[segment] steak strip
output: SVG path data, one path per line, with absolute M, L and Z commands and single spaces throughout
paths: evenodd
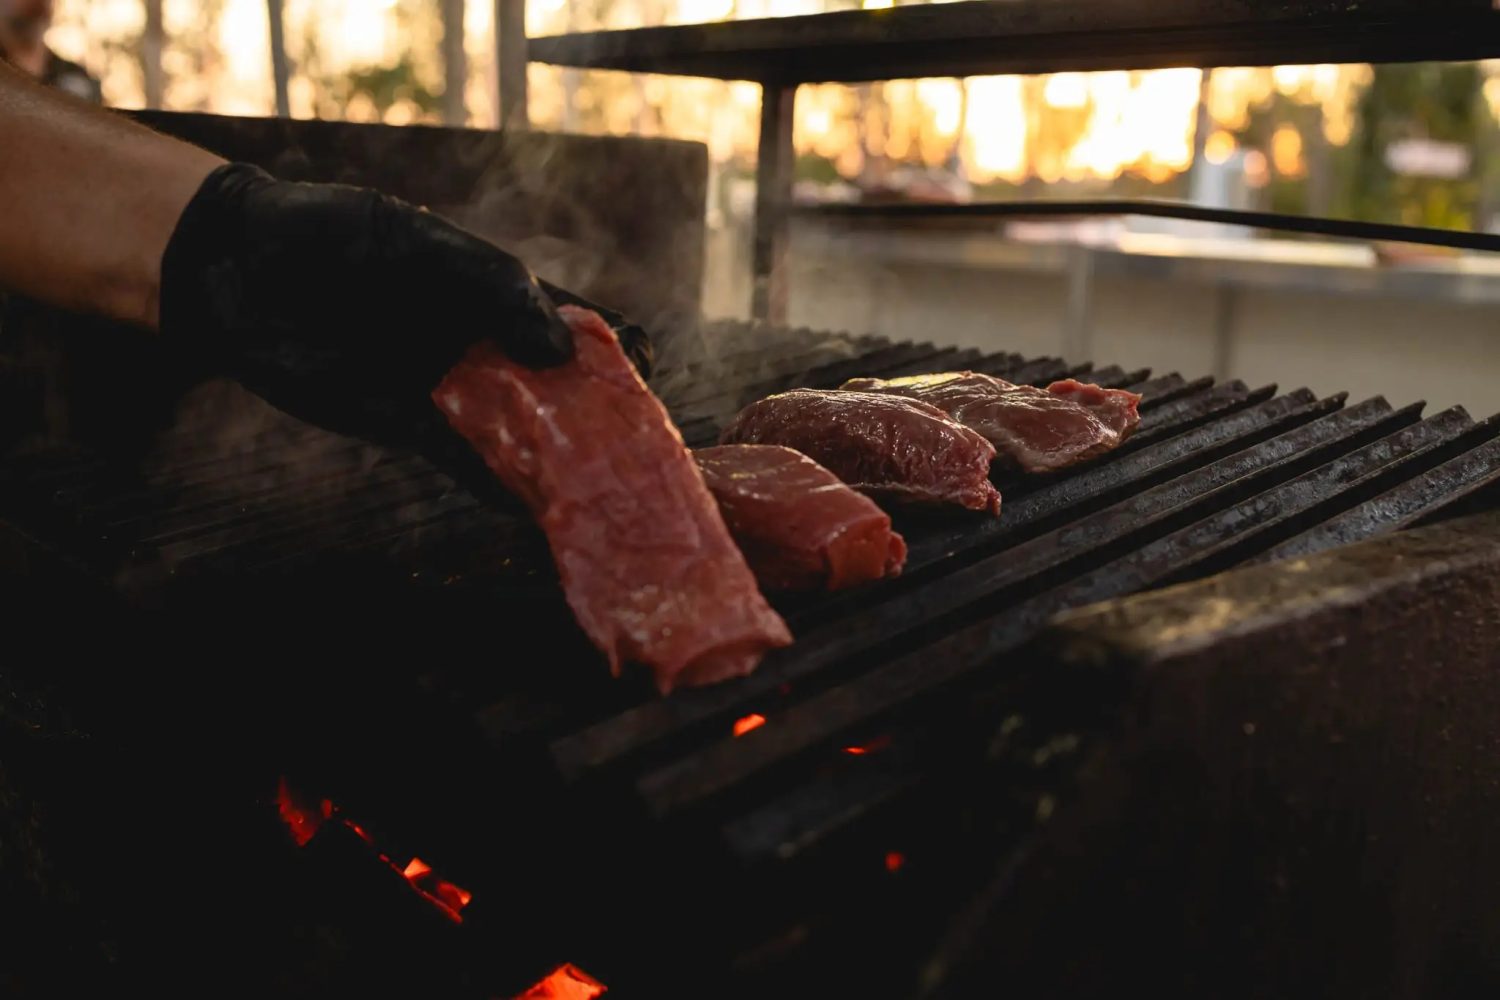
M 907 556 L 903 537 L 892 530 L 890 517 L 871 500 L 844 484 L 830 471 L 791 448 L 765 445 L 724 445 L 694 451 L 695 458 L 733 536 L 762 586 L 774 589 L 841 589 L 899 574 Z
M 1118 447 L 1138 423 L 1139 395 L 1124 390 L 1108 389 L 1070 379 L 1052 383 L 1047 389 L 1015 384 L 984 373 L 950 372 L 885 380 L 870 378 L 853 379 L 843 384 L 843 391 L 890 394 L 931 404 L 959 423 L 979 433 L 994 446 L 1003 465 L 1026 472 L 1039 473 L 1060 470 Z
M 796 390 L 764 398 L 741 411 L 723 432 L 721 444 L 776 444 L 796 449 L 816 461 L 846 483 L 863 492 L 905 503 L 952 505 L 999 514 L 1001 497 L 987 477 L 996 450 L 987 440 L 930 405 L 896 395 L 838 391 Z
M 579 624 L 618 674 L 623 661 L 649 665 L 661 692 L 750 673 L 767 650 L 792 641 L 786 625 L 767 604 L 689 454 L 659 401 L 647 390 L 607 324 L 591 311 L 565 305 L 558 310 L 573 331 L 577 350 L 573 360 L 553 368 L 531 369 L 515 363 L 490 344 L 477 344 L 432 393 L 453 428 L 472 445 L 507 488 L 524 500 L 546 534 L 567 600 Z

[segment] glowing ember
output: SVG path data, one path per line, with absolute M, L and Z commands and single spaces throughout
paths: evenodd
M 568 962 L 557 968 L 540 982 L 514 1000 L 591 1000 L 606 992 L 606 986 Z
M 387 855 L 378 851 L 373 837 L 361 826 L 345 816 L 338 816 L 337 820 L 367 844 L 381 862 L 400 872 L 416 892 L 457 923 L 462 923 L 461 911 L 473 898 L 472 893 L 437 876 L 429 864 L 413 856 L 402 869 Z M 314 838 L 326 820 L 334 820 L 337 809 L 329 799 L 323 799 L 316 810 L 303 806 L 283 775 L 278 781 L 277 804 L 279 814 L 298 846 L 305 846 Z
M 767 719 L 762 715 L 753 713 L 736 720 L 733 726 L 733 736 L 738 737 L 765 725 Z
M 860 745 L 851 745 L 843 748 L 844 753 L 855 756 L 859 756 L 877 752 L 889 746 L 891 741 L 889 736 L 882 736 Z
M 414 889 L 440 909 L 455 922 L 462 922 L 460 911 L 472 900 L 472 893 L 436 876 L 430 866 L 419 858 L 413 857 L 402 872 Z
M 900 870 L 905 864 L 906 859 L 900 852 L 892 851 L 886 854 L 884 858 L 885 869 L 889 872 L 894 873 Z
M 456 923 L 462 923 L 461 910 L 473 896 L 469 892 L 440 879 L 433 879 L 431 892 L 412 883 L 419 893 L 448 917 Z
M 305 807 L 298 802 L 284 776 L 278 780 L 277 795 L 277 806 L 280 817 L 287 827 L 295 843 L 300 847 L 306 845 L 317 832 L 328 813 L 322 815 Z

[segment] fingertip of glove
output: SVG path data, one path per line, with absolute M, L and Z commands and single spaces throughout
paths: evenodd
M 528 306 L 517 318 L 517 327 L 507 346 L 507 352 L 518 361 L 533 367 L 548 367 L 564 363 L 573 357 L 575 349 L 573 333 L 543 290 L 533 282 L 530 290 Z

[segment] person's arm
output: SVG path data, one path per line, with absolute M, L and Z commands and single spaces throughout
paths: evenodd
M 181 214 L 209 173 L 225 162 L 211 154 L 39 85 L 0 61 L 0 267 L 0 286 L 63 308 L 100 315 L 153 329 L 158 326 L 162 257 Z
M 487 340 L 524 365 L 564 363 L 573 353 L 573 335 L 557 314 L 550 292 L 577 302 L 569 292 L 542 286 L 523 261 L 431 212 L 366 188 L 281 181 L 248 164 L 235 164 L 38 86 L 0 67 L 0 286 L 43 301 L 156 329 L 167 348 L 205 373 L 230 376 L 274 405 L 312 423 L 380 443 L 417 448 L 469 483 L 494 480 L 436 410 L 429 395 L 443 376 L 475 343 Z M 640 367 L 649 366 L 649 343 L 643 331 L 615 316 Z
M 368 188 L 280 181 L 249 164 L 235 164 L 67 96 L 47 91 L 6 67 L 0 81 L 0 287 L 60 307 L 126 321 L 158 332 L 173 353 L 206 374 L 228 375 L 295 416 L 382 443 L 409 443 L 435 412 L 427 394 L 475 342 L 488 339 L 517 360 L 533 365 L 558 364 L 572 354 L 572 337 L 534 276 L 518 258 L 436 215 Z

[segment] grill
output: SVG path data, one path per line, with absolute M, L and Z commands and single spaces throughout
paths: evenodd
M 745 680 L 657 699 L 638 677 L 612 683 L 570 619 L 552 580 L 545 543 L 525 518 L 483 507 L 419 459 L 371 449 L 294 423 L 226 389 L 241 434 L 224 441 L 221 405 L 207 427 L 185 422 L 128 463 L 75 447 L 42 448 L 0 465 L 6 565 L 31 586 L 90 595 L 104 608 L 163 610 L 203 632 L 233 628 L 236 601 L 302 610 L 358 607 L 359 624 L 330 611 L 315 646 L 356 665 L 326 671 L 340 683 L 395 690 L 419 675 L 426 709 L 350 723 L 369 738 L 360 754 L 332 751 L 326 736 L 286 735 L 293 776 L 421 852 L 476 897 L 467 923 L 411 932 L 454 958 L 463 987 L 492 994 L 534 979 L 539 964 L 573 959 L 626 995 L 797 995 L 839 970 L 840 990 L 885 995 L 940 991 L 1069 791 L 1118 694 L 1110 683 L 1063 698 L 1021 665 L 1027 644 L 1061 611 L 1254 563 L 1309 554 L 1486 505 L 1500 474 L 1500 421 L 1313 392 L 880 339 L 725 322 L 701 331 L 713 350 L 668 360 L 652 379 L 691 445 L 705 445 L 742 404 L 778 390 L 965 367 L 1037 385 L 1070 375 L 1144 394 L 1139 432 L 1116 453 L 1055 476 L 1004 480 L 1002 518 L 900 514 L 911 557 L 902 578 L 850 593 L 789 596 L 776 601 L 798 638 Z M 237 637 L 236 663 L 276 657 L 274 637 Z M 322 854 L 359 850 L 331 835 L 313 840 Z

